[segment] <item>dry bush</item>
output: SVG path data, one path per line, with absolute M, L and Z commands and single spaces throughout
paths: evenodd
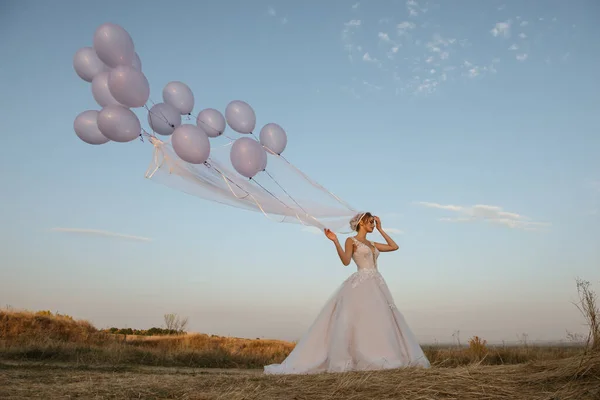
M 12 311 L 0 309 L 0 340 L 12 342 L 26 342 L 34 340 L 52 340 L 70 342 L 87 342 L 98 331 L 90 322 L 83 320 L 75 320 L 71 316 L 58 314 L 54 314 L 49 311 L 42 311 L 34 313 L 27 311 Z
M 590 286 L 590 282 L 579 279 L 577 279 L 577 288 L 579 297 L 579 301 L 575 304 L 583 315 L 588 326 L 588 334 L 586 340 L 586 346 L 593 352 L 600 352 L 600 311 L 597 302 L 597 296 Z
M 477 360 L 481 360 L 488 352 L 486 345 L 487 341 L 477 336 L 475 336 L 468 340 L 469 349 L 473 355 Z

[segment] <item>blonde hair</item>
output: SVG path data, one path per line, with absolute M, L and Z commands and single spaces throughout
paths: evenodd
M 350 221 L 350 228 L 354 231 L 358 231 L 359 229 L 360 223 L 365 217 L 370 218 L 373 216 L 370 212 L 363 212 L 355 215 Z

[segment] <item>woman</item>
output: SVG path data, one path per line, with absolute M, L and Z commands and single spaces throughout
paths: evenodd
M 377 269 L 377 260 L 380 252 L 396 251 L 399 247 L 382 229 L 380 219 L 368 213 L 359 213 L 350 222 L 351 228 L 357 232 L 356 236 L 347 238 L 343 248 L 334 232 L 326 229 L 325 234 L 335 245 L 340 259 L 345 266 L 353 259 L 358 268 L 341 286 L 326 304 L 310 328 L 282 364 L 269 365 L 265 367 L 265 374 L 308 374 L 312 373 L 388 369 L 412 366 L 430 367 L 430 364 L 402 315 L 397 309 L 387 285 Z M 367 240 L 367 234 L 372 233 L 375 227 L 386 240 L 386 244 L 372 242 Z

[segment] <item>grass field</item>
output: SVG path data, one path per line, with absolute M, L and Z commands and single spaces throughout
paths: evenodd
M 403 369 L 390 371 L 274 377 L 262 375 L 262 366 L 282 361 L 294 347 L 293 343 L 273 340 L 247 339 L 194 334 L 163 336 L 141 336 L 113 334 L 100 331 L 88 322 L 46 312 L 0 310 L 0 399 L 63 399 L 68 398 L 101 399 L 311 399 L 564 399 L 600 399 L 600 334 L 595 293 L 583 291 L 581 309 L 590 327 L 589 339 L 586 344 L 567 346 L 490 346 L 482 338 L 472 337 L 466 346 L 424 346 L 425 353 L 433 364 L 431 369 Z

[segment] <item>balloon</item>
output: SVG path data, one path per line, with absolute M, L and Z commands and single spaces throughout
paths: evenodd
M 250 105 L 243 101 L 236 100 L 229 103 L 226 108 L 225 117 L 230 127 L 236 132 L 246 134 L 252 133 L 255 128 L 256 122 L 256 116 L 254 111 Z
M 183 160 L 189 163 L 196 164 L 201 164 L 207 161 L 210 154 L 210 143 L 207 134 L 200 128 L 194 125 L 188 124 L 183 124 L 174 130 L 171 141 L 173 149 L 178 156 Z
M 99 113 L 97 119 L 97 124 L 101 133 L 108 138 L 116 142 L 128 142 L 138 138 L 141 132 L 141 125 L 139 120 L 135 114 L 130 109 L 115 105 L 110 105 L 103 108 Z
M 97 123 L 98 111 L 94 110 L 88 110 L 79 114 L 74 121 L 74 128 L 75 132 L 80 139 L 88 144 L 97 145 L 106 143 L 110 140 L 102 134 L 99 129 Z
M 262 163 L 260 167 L 259 172 L 262 171 L 266 170 L 268 160 L 266 151 L 264 154 L 265 154 L 264 158 L 262 158 Z
M 149 110 L 148 117 L 148 122 L 152 130 L 157 133 L 163 135 L 171 135 L 177 127 L 181 126 L 181 115 L 177 109 L 170 105 L 163 103 L 157 103 Z
M 205 131 L 208 136 L 212 138 L 220 136 L 225 130 L 226 125 L 224 116 L 218 110 L 210 108 L 206 108 L 200 112 L 197 118 L 197 125 Z
M 234 142 L 231 148 L 230 157 L 232 164 L 236 171 L 247 178 L 251 178 L 261 171 L 265 169 L 267 164 L 267 153 L 260 143 L 248 137 L 243 137 Z
M 102 72 L 107 70 L 109 68 L 100 60 L 92 47 L 81 47 L 75 54 L 73 60 L 73 65 L 76 72 L 81 79 L 88 82 L 92 82 L 93 78 Z
M 101 107 L 105 107 L 109 105 L 122 105 L 112 95 L 109 90 L 108 83 L 109 71 L 105 71 L 100 73 L 93 78 L 91 88 L 93 96 L 96 101 Z
M 142 65 L 141 60 L 138 54 L 136 53 L 134 53 L 134 58 L 132 62 L 132 67 L 137 70 L 141 72 L 142 70 Z
M 108 79 L 108 87 L 113 97 L 122 104 L 128 107 L 141 107 L 145 105 L 149 98 L 150 92 L 148 81 L 143 73 L 130 66 L 120 65 L 111 70 Z
M 184 83 L 177 81 L 172 81 L 165 86 L 162 93 L 164 102 L 173 106 L 178 109 L 181 115 L 189 114 L 192 112 L 194 105 L 194 96 L 190 88 Z
M 287 137 L 286 133 L 281 126 L 275 123 L 269 123 L 262 128 L 260 132 L 260 142 L 263 146 L 267 148 L 279 156 L 283 152 L 286 147 L 287 143 Z
M 110 67 L 113 68 L 119 65 L 131 66 L 133 62 L 135 53 L 133 40 L 127 31 L 118 25 L 110 23 L 106 23 L 99 26 L 95 32 L 93 40 L 93 47 L 100 60 Z

